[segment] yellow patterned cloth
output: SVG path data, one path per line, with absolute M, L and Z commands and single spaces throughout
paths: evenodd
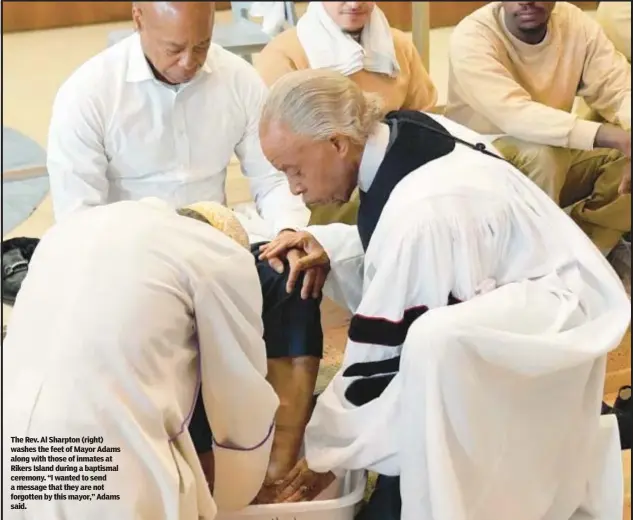
M 216 202 L 197 202 L 184 208 L 194 211 L 204 217 L 214 228 L 218 229 L 244 247 L 250 249 L 250 242 L 247 233 L 235 215 L 232 210 Z

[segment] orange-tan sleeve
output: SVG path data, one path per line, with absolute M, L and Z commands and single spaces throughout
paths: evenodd
M 281 38 L 285 36 L 283 33 L 267 44 L 258 57 L 256 61 L 256 69 L 266 85 L 270 88 L 279 78 L 288 73 L 298 69 L 291 57 L 292 50 L 289 46 L 293 41 L 286 38 Z
M 578 90 L 578 95 L 584 98 L 587 103 L 608 121 L 621 126 L 626 130 L 631 130 L 631 67 L 624 56 L 617 50 L 598 23 L 582 12 L 582 17 L 578 22 L 579 27 L 583 28 L 586 34 L 587 48 L 581 83 Z
M 411 41 L 406 41 L 405 55 L 408 61 L 410 75 L 407 92 L 402 109 L 421 111 L 428 111 L 436 107 L 438 96 L 437 90 L 422 62 L 422 59 Z
M 603 2 L 599 4 L 597 12 L 597 20 L 601 25 L 608 37 L 614 44 L 617 50 L 623 54 L 630 63 L 631 57 L 631 2 Z
M 497 46 L 481 27 L 462 22 L 454 29 L 449 46 L 449 81 L 453 82 L 453 88 L 460 98 L 474 110 L 484 116 L 505 134 L 529 142 L 554 146 L 584 150 L 591 150 L 600 124 L 580 119 L 577 115 L 560 110 L 535 101 L 527 90 L 516 80 L 503 62 L 501 57 L 505 51 Z

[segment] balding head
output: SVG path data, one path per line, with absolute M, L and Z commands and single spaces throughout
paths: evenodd
M 133 18 L 136 28 L 140 34 L 143 50 L 159 80 L 172 84 L 186 83 L 192 79 L 205 62 L 211 40 L 215 9 L 215 2 L 133 2 Z

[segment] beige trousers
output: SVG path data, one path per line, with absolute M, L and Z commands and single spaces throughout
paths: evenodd
M 496 140 L 493 144 L 503 155 L 561 206 L 587 234 L 597 247 L 606 255 L 616 245 L 624 233 L 631 230 L 631 196 L 617 194 L 624 166 L 628 160 L 618 150 L 598 149 L 590 151 L 575 150 L 525 142 L 511 137 L 504 137 Z

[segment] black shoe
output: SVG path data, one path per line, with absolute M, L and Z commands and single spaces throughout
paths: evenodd
M 19 237 L 4 241 L 2 244 L 2 301 L 7 304 L 13 305 L 22 284 L 28 271 L 28 266 L 39 239 L 33 238 Z
M 621 449 L 626 450 L 631 449 L 631 445 L 633 438 L 633 415 L 630 410 L 628 411 L 622 410 L 615 407 L 611 407 L 603 401 L 601 411 L 601 415 L 615 415 L 618 425 L 620 439 Z
M 623 412 L 632 413 L 633 411 L 632 399 L 631 398 L 632 394 L 631 385 L 627 385 L 620 388 L 618 395 L 614 404 L 614 408 Z
M 630 412 L 625 412 L 614 408 L 615 413 L 618 425 L 621 447 L 622 450 L 630 450 L 633 438 L 633 414 Z

